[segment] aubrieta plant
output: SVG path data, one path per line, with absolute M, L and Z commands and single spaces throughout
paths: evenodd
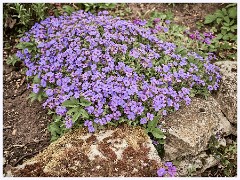
M 189 105 L 191 101 L 191 97 L 199 93 L 196 89 L 209 93 L 213 90 L 217 90 L 221 77 L 219 73 L 219 68 L 210 62 L 214 57 L 211 53 L 204 57 L 192 51 L 187 52 L 184 56 L 176 51 L 177 47 L 174 43 L 161 40 L 148 28 L 144 27 L 146 21 L 138 20 L 134 22 L 124 20 L 110 16 L 106 10 L 95 15 L 81 11 L 74 12 L 69 16 L 65 14 L 56 18 L 52 16 L 34 25 L 21 40 L 17 57 L 24 61 L 27 68 L 26 74 L 30 82 L 29 86 L 33 91 L 33 95 L 40 95 L 44 98 L 43 107 L 48 107 L 54 115 L 55 119 L 52 125 L 52 133 L 61 134 L 62 129 L 66 130 L 83 125 L 88 128 L 89 132 L 93 132 L 109 124 L 116 125 L 123 122 L 133 125 L 142 125 L 148 133 L 152 134 L 157 141 L 164 138 L 162 131 L 157 127 L 161 122 L 161 117 L 179 108 L 182 101 Z

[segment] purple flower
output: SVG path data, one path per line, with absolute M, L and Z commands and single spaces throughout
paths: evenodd
M 208 85 L 208 90 L 211 91 L 213 90 L 213 87 L 210 85 Z
M 160 143 L 158 141 L 152 140 L 152 142 L 154 145 L 158 145 Z
M 42 87 L 46 87 L 47 85 L 46 81 L 43 79 L 41 79 L 41 85 Z
M 52 96 L 53 94 L 53 90 L 52 89 L 48 89 L 45 91 L 47 96 Z
M 152 21 L 156 24 L 160 22 L 160 18 L 156 18 Z
M 164 165 L 168 167 L 172 167 L 173 166 L 172 162 L 165 162 L 165 164 Z
M 134 120 L 135 118 L 135 114 L 132 112 L 130 112 L 128 116 L 127 116 L 129 120 Z
M 40 89 L 39 88 L 39 84 L 34 84 L 33 87 L 33 92 L 37 94 L 38 93 Z
M 174 107 L 176 111 L 179 109 L 179 104 L 178 103 L 174 103 Z
M 133 19 L 133 23 L 137 25 L 143 26 L 148 22 L 145 20 L 135 19 L 134 21 Z
M 167 101 L 167 105 L 169 106 L 173 106 L 173 102 L 172 99 L 168 98 Z
M 211 42 L 210 38 L 205 38 L 204 40 L 204 44 L 205 43 L 209 45 L 211 44 Z
M 147 117 L 151 122 L 153 120 L 154 116 L 153 114 L 149 113 L 147 113 Z
M 169 31 L 170 30 L 166 27 L 164 27 L 163 30 L 165 33 Z
M 147 123 L 147 119 L 145 118 L 141 118 L 140 120 L 140 124 L 146 124 Z
M 66 107 L 62 106 L 57 106 L 56 109 L 56 113 L 59 115 L 63 115 L 61 116 L 65 115 L 65 114 L 67 111 Z
M 89 106 L 85 108 L 88 112 L 90 114 L 92 114 L 94 111 L 94 107 L 93 106 Z
M 162 113 L 164 117 L 165 116 L 167 115 L 167 111 L 165 110 L 164 109 Z
M 91 133 L 95 132 L 95 130 L 93 126 L 88 126 L 88 129 L 90 133 Z
M 166 25 L 167 24 L 170 24 L 172 22 L 169 20 L 165 20 Z
M 92 121 L 87 120 L 84 122 L 84 126 L 92 126 Z
M 65 125 L 67 129 L 70 129 L 73 125 L 72 119 L 68 116 L 65 118 L 66 122 L 65 120 Z
M 170 166 L 172 167 L 168 167 L 168 174 L 171 176 L 169 177 L 173 177 L 177 174 L 177 170 L 175 166 Z
M 167 65 L 163 65 L 163 70 L 165 73 L 169 71 L 170 69 Z
M 163 168 L 161 168 L 157 170 L 158 177 L 162 177 L 167 173 L 165 169 Z
M 132 49 L 130 52 L 130 55 L 135 58 L 137 58 L 141 55 L 140 54 L 136 49 Z

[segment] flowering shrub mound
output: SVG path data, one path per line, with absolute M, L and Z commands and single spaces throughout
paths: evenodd
M 196 53 L 190 51 L 183 55 L 177 52 L 176 44 L 163 41 L 153 34 L 151 29 L 144 27 L 145 21 L 132 22 L 110 16 L 106 11 L 100 12 L 96 15 L 82 11 L 78 11 L 69 16 L 65 15 L 57 18 L 52 16 L 36 24 L 26 33 L 18 47 L 17 56 L 24 62 L 28 69 L 26 74 L 33 82 L 29 85 L 33 90 L 33 94 L 45 97 L 43 106 L 51 109 L 58 115 L 56 120 L 61 128 L 70 128 L 76 125 L 82 125 L 87 126 L 90 132 L 94 132 L 97 128 L 107 124 L 117 124 L 124 121 L 134 125 L 142 125 L 158 139 L 163 137 L 157 125 L 160 118 L 170 112 L 178 109 L 182 101 L 189 105 L 191 101 L 190 96 L 216 90 L 221 77 L 216 66 L 209 62 L 215 57 L 210 53 L 203 57 Z

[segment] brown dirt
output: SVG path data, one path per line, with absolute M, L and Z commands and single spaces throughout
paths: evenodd
M 29 158 L 40 151 L 49 144 L 50 138 L 46 128 L 51 119 L 47 114 L 47 110 L 44 110 L 39 102 L 35 102 L 31 104 L 27 99 L 28 95 L 30 94 L 30 90 L 27 89 L 27 84 L 26 80 L 25 75 L 22 74 L 22 70 L 20 71 L 15 71 L 14 68 L 7 66 L 4 61 L 3 70 L 4 68 L 3 77 L 3 83 L 4 87 L 3 102 L 4 111 L 3 116 L 4 121 L 3 124 L 3 136 L 4 152 L 5 164 L 9 164 L 14 166 L 22 162 L 24 159 Z
M 130 19 L 135 19 L 137 18 L 144 19 L 148 20 L 152 12 L 156 11 L 160 12 L 164 12 L 171 11 L 174 15 L 174 22 L 183 25 L 188 26 L 191 30 L 195 30 L 196 28 L 196 22 L 203 20 L 204 20 L 204 18 L 207 14 L 215 12 L 217 9 L 222 8 L 226 6 L 226 3 L 173 3 L 140 3 L 136 4 L 130 3 L 127 7 L 131 9 L 131 13 L 127 14 L 127 18 Z M 119 4 L 114 12 L 123 11 L 126 7 L 122 8 Z
M 30 92 L 27 88 L 27 84 L 22 66 L 16 68 L 8 66 L 4 61 L 3 66 L 3 86 L 4 90 L 3 95 L 3 139 L 4 167 L 8 164 L 14 166 L 22 163 L 22 161 L 31 157 L 49 145 L 50 141 L 50 137 L 47 130 L 47 126 L 51 120 L 51 117 L 47 115 L 47 110 L 44 110 L 39 102 L 30 103 L 27 99 Z M 225 6 L 224 4 L 194 4 L 160 3 L 158 4 L 129 4 L 128 6 L 131 10 L 132 13 L 126 16 L 128 19 L 141 18 L 147 19 L 152 11 L 165 11 L 170 10 L 174 13 L 176 22 L 188 26 L 192 29 L 196 29 L 195 23 L 199 20 L 203 20 L 205 15 L 209 13 L 213 13 L 218 8 Z M 14 53 L 14 48 L 10 51 Z

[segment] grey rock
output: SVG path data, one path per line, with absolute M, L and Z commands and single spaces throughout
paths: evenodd
M 222 79 L 220 87 L 218 93 L 216 94 L 216 98 L 219 103 L 221 107 L 222 112 L 224 113 L 228 120 L 232 123 L 237 124 L 237 62 L 235 61 L 219 61 L 221 62 L 216 62 L 215 64 L 220 67 L 220 72 L 222 76 Z
M 79 129 L 65 134 L 61 138 L 49 145 L 48 148 L 36 156 L 19 166 L 8 171 L 8 176 L 42 176 L 54 176 L 67 177 L 72 176 L 77 177 L 122 176 L 126 177 L 137 176 L 157 176 L 157 169 L 162 166 L 161 160 L 148 135 L 140 127 L 134 127 L 122 126 L 122 127 L 102 130 L 93 134 L 87 133 L 87 129 Z
M 166 160 L 171 160 L 188 155 L 194 156 L 207 149 L 210 137 L 220 131 L 225 135 L 229 135 L 231 132 L 231 125 L 228 121 L 224 116 L 217 101 L 213 97 L 209 97 L 208 100 L 198 98 L 194 98 L 189 106 L 184 106 L 178 111 L 168 116 L 165 121 L 166 123 L 165 127 L 168 133 L 166 137 L 165 152 L 165 156 Z
M 219 161 L 215 159 L 212 155 L 208 155 L 204 152 L 203 152 L 198 155 L 193 157 L 191 156 L 189 156 L 185 158 L 180 161 L 177 167 L 178 171 L 178 175 L 182 177 L 189 176 L 199 176 L 207 169 L 216 165 Z

